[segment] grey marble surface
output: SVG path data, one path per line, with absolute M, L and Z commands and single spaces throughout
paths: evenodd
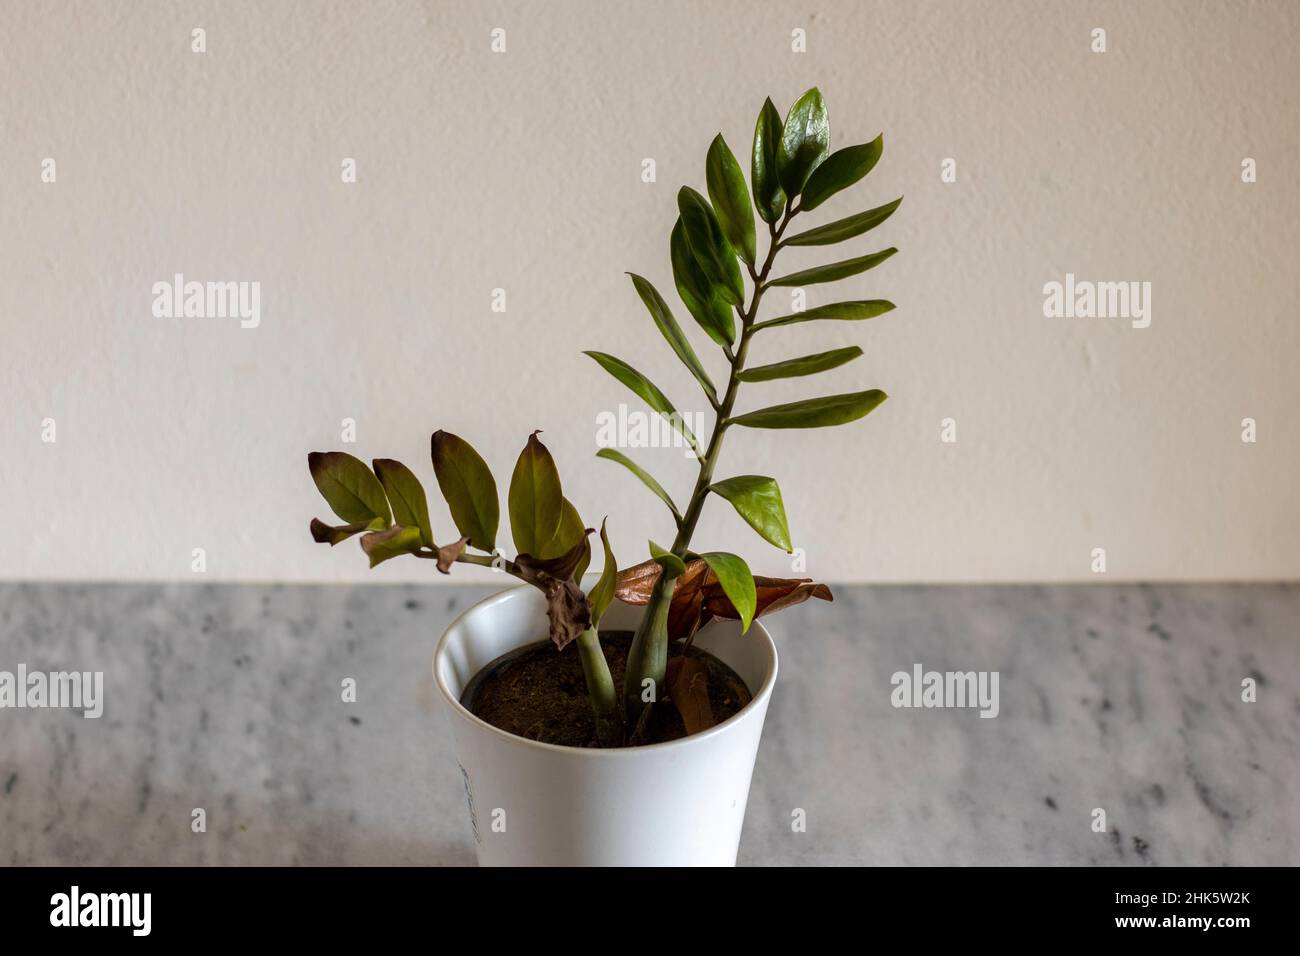
M 1179 585 L 1147 586 L 839 587 L 835 604 L 814 602 L 771 619 L 783 660 L 755 773 L 740 855 L 741 864 L 1300 864 L 1300 585 Z M 106 708 L 98 721 L 58 710 L 0 710 L 0 864 L 469 864 L 473 846 L 459 777 L 429 671 L 433 643 L 451 617 L 490 591 L 483 587 L 82 585 L 0 584 L 0 669 L 103 670 Z M 983 720 L 972 710 L 899 710 L 890 705 L 890 675 L 918 663 L 935 670 L 998 670 L 1001 714 Z M 358 702 L 341 702 L 340 681 L 356 678 Z M 1093 833 L 1091 813 L 1104 807 L 1110 832 Z M 1257 702 L 1240 700 L 1244 676 L 1258 683 Z M 807 831 L 791 832 L 792 808 L 806 811 Z M 207 813 L 207 833 L 191 832 L 192 810 Z

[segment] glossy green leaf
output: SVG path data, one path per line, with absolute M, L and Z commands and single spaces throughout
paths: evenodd
M 508 492 L 508 509 L 516 552 L 544 560 L 542 553 L 557 533 L 563 514 L 563 498 L 558 471 L 551 455 L 533 432 L 516 462 Z
M 386 530 L 367 533 L 361 537 L 361 547 L 369 558 L 369 565 L 372 569 L 384 561 L 418 550 L 422 542 L 422 533 L 419 528 L 394 525 Z
M 674 517 L 677 524 L 681 524 L 682 518 L 681 513 L 669 495 L 656 479 L 625 455 L 613 448 L 602 448 L 596 453 L 598 457 L 616 462 L 622 465 L 635 475 L 648 488 L 667 505 Z
M 366 464 L 350 454 L 339 452 L 313 452 L 308 455 L 309 470 L 318 489 L 336 515 L 347 523 L 374 523 L 375 527 L 386 528 L 391 522 L 391 513 L 386 495 L 380 481 Z
M 832 153 L 810 174 L 801 196 L 800 208 L 805 211 L 814 209 L 836 193 L 851 186 L 868 174 L 878 161 L 883 149 L 883 134 L 870 143 L 843 148 Z
M 589 531 L 575 506 L 566 497 L 563 502 L 560 526 L 549 550 L 557 557 L 567 553 L 579 544 L 586 542 Z M 571 575 L 573 581 L 580 583 L 589 566 L 591 558 L 591 550 L 588 543 L 582 551 Z
M 735 332 L 732 308 L 713 287 L 691 254 L 680 217 L 672 230 L 670 241 L 670 254 L 675 284 L 680 297 L 697 323 L 715 343 L 723 347 L 734 342 Z
M 809 428 L 833 426 L 848 423 L 863 417 L 884 401 L 887 396 L 882 390 L 875 389 L 867 391 L 816 398 L 766 408 L 745 414 L 731 419 L 731 424 L 757 428 Z
M 800 194 L 811 173 L 823 162 L 829 149 L 830 133 L 828 115 L 819 90 L 814 87 L 801 96 L 791 108 L 785 120 L 777 156 L 777 170 L 781 185 L 789 198 Z
M 622 360 L 608 354 L 596 351 L 584 351 L 598 364 L 642 399 L 649 407 L 663 416 L 687 441 L 691 448 L 698 452 L 698 443 L 683 418 L 658 388 L 644 376 Z
M 534 556 L 544 560 L 562 555 L 570 551 L 585 535 L 586 530 L 585 525 L 575 506 L 566 498 L 562 499 L 560 522 L 554 535 L 548 543 L 540 548 L 540 552 Z
M 786 195 L 781 186 L 777 170 L 777 157 L 782 136 L 782 118 L 771 100 L 767 98 L 756 122 L 752 152 L 751 175 L 755 206 L 761 218 L 768 223 L 773 223 L 780 219 L 786 203 Z
M 759 382 L 810 375 L 838 367 L 862 355 L 862 349 L 856 346 L 851 346 L 796 358 L 744 370 L 738 374 L 739 380 L 745 382 Z
M 466 441 L 451 433 L 439 430 L 431 437 L 431 456 L 440 490 L 449 507 L 454 522 L 460 534 L 469 538 L 473 547 L 486 552 L 493 552 L 499 524 L 499 497 L 495 481 L 490 470 L 482 458 Z
M 835 281 L 862 273 L 882 263 L 895 254 L 898 250 L 892 247 L 882 251 L 851 259 L 812 268 L 771 280 L 767 285 L 780 287 L 803 286 Z
M 592 627 L 597 627 L 601 618 L 614 598 L 618 572 L 616 561 L 610 545 L 606 530 L 606 522 L 602 521 L 600 533 L 604 554 L 601 576 L 588 595 L 588 601 L 591 613 Z
M 675 353 L 691 372 L 712 402 L 716 404 L 717 397 L 715 388 L 708 375 L 666 302 L 651 283 L 639 275 L 629 274 L 638 293 L 657 326 Z
M 708 552 L 700 555 L 716 576 L 724 592 L 740 616 L 743 634 L 748 630 L 753 620 L 757 604 L 757 590 L 752 573 L 745 561 L 735 554 L 720 552 Z
M 648 544 L 652 559 L 671 577 L 680 577 L 685 571 L 685 564 L 682 559 L 671 552 L 664 549 L 651 540 Z
M 763 538 L 788 553 L 792 551 L 787 521 L 779 486 L 773 478 L 763 476 L 748 475 L 731 478 L 712 484 L 709 489 L 729 501 L 744 520 Z
M 756 245 L 753 212 L 743 172 L 720 132 L 712 142 L 706 158 L 706 181 L 708 194 L 724 233 L 743 259 L 752 266 L 756 259 Z
M 423 544 L 431 548 L 435 546 L 426 495 L 421 483 L 411 470 L 399 461 L 388 459 L 375 459 L 372 464 L 374 471 L 381 483 L 391 506 L 394 520 L 396 524 L 420 529 Z
M 700 193 L 684 185 L 678 192 L 678 207 L 687 247 L 712 287 L 731 305 L 741 305 L 744 298 L 744 286 L 735 250 L 723 232 L 721 225 L 711 205 Z
M 870 319 L 891 311 L 896 307 L 889 300 L 856 300 L 825 305 L 789 315 L 760 322 L 753 327 L 755 331 L 763 329 L 820 320 L 843 320 L 852 321 Z
M 889 218 L 902 202 L 902 196 L 895 200 L 882 206 L 799 233 L 782 241 L 781 246 L 813 246 L 833 244 L 858 236 L 872 229 Z

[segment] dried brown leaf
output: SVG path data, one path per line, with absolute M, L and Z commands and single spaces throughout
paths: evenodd
M 669 612 L 668 629 L 670 640 L 687 637 L 714 616 L 730 619 L 739 619 L 739 614 L 723 590 L 716 576 L 702 559 L 688 562 L 686 572 L 677 579 Z M 814 597 L 823 600 L 833 600 L 830 589 L 824 584 L 807 579 L 786 579 L 755 576 L 756 596 L 755 618 L 793 606 Z M 622 602 L 634 605 L 647 605 L 660 573 L 660 567 L 652 560 L 619 571 L 615 594 Z
M 536 579 L 544 576 L 560 579 L 570 579 L 578 568 L 589 562 L 591 551 L 588 537 L 595 532 L 593 528 L 585 528 L 579 541 L 563 554 L 552 558 L 540 559 L 526 553 L 517 555 L 514 563 L 529 576 L 524 577 L 532 583 L 538 583 Z
M 708 689 L 708 669 L 703 659 L 691 656 L 680 656 L 668 660 L 666 679 L 670 699 L 682 717 L 687 734 L 695 734 L 707 729 L 716 723 L 711 707 Z
M 467 535 L 452 544 L 438 547 L 437 569 L 444 574 L 450 573 L 450 567 L 465 550 L 470 540 Z
M 571 580 L 552 579 L 543 589 L 547 599 L 551 638 L 558 650 L 562 650 L 591 626 L 591 615 L 586 596 L 579 585 Z

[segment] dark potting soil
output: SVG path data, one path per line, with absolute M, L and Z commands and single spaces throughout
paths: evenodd
M 466 685 L 460 703 L 487 723 L 516 735 L 541 742 L 578 747 L 597 747 L 596 726 L 576 643 L 558 652 L 551 641 L 545 640 L 516 649 L 488 664 Z M 730 667 L 708 652 L 692 646 L 686 653 L 692 657 L 705 659 L 709 674 L 708 687 L 711 707 L 716 723 L 725 720 L 743 708 L 753 697 L 741 678 Z M 640 743 L 661 743 L 686 736 L 685 726 L 668 696 L 652 706 Z M 632 631 L 601 632 L 601 643 L 616 688 L 622 689 Z M 670 659 L 683 653 L 678 643 L 669 650 Z

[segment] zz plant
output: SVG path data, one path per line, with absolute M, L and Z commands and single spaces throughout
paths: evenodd
M 696 480 L 686 507 L 680 508 L 655 478 L 619 450 L 601 449 L 597 456 L 622 464 L 667 506 L 676 530 L 669 547 L 649 542 L 650 560 L 619 572 L 602 522 L 603 572 L 588 593 L 580 585 L 592 555 L 589 529 L 563 491 L 556 464 L 535 432 L 528 440 L 511 474 L 507 500 L 515 557 L 507 560 L 498 549 L 499 501 L 496 483 L 486 463 L 466 441 L 443 430 L 432 434 L 431 451 L 435 475 L 460 537 L 449 544 L 436 544 L 423 487 L 408 467 L 389 459 L 377 459 L 371 467 L 343 452 L 309 454 L 311 477 L 343 525 L 311 522 L 313 539 L 332 545 L 357 534 L 372 566 L 403 554 L 434 561 L 445 574 L 454 562 L 496 567 L 540 589 L 546 595 L 552 640 L 559 650 L 576 641 L 602 745 L 616 746 L 633 739 L 663 687 L 692 732 L 709 724 L 707 692 L 701 693 L 703 666 L 690 657 L 668 658 L 671 641 L 690 637 L 711 616 L 739 619 L 745 631 L 755 617 L 813 597 L 830 599 L 829 589 L 805 580 L 755 578 L 743 558 L 731 553 L 691 551 L 692 536 L 710 494 L 725 499 L 763 539 L 788 552 L 793 549 L 777 480 L 758 474 L 716 478 L 723 441 L 730 428 L 812 428 L 846 424 L 867 415 L 887 398 L 879 389 L 836 394 L 736 413 L 740 384 L 807 376 L 837 368 L 863 354 L 857 345 L 750 367 L 749 349 L 758 333 L 813 321 L 870 319 L 895 308 L 884 299 L 842 301 L 760 321 L 757 316 L 765 291 L 838 281 L 871 270 L 898 251 L 891 248 L 773 277 L 777 254 L 785 248 L 833 245 L 858 237 L 891 217 L 899 200 L 790 235 L 790 223 L 865 177 L 882 156 L 883 138 L 830 152 L 829 120 L 821 94 L 814 87 L 798 99 L 783 121 L 769 98 L 759 113 L 754 134 L 748 188 L 741 166 L 719 133 L 705 157 L 707 197 L 686 186 L 677 193 L 679 217 L 670 234 L 669 252 L 675 287 L 685 308 L 727 361 L 726 381 L 716 386 L 661 293 L 642 276 L 631 274 L 632 284 L 660 332 L 699 385 L 716 418 L 705 445 L 659 388 L 626 361 L 602 351 L 585 352 L 680 432 L 699 462 Z M 628 654 L 624 686 L 616 689 L 599 641 L 599 622 L 614 598 L 645 606 Z M 758 256 L 754 210 L 768 231 L 766 253 Z

